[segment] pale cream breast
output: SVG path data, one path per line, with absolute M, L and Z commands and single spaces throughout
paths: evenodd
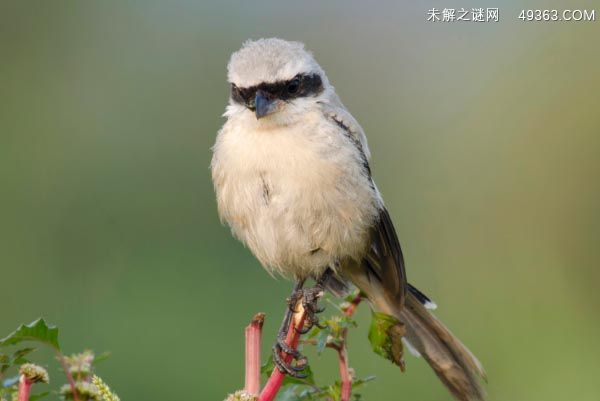
M 357 149 L 340 130 L 338 126 L 317 111 L 307 112 L 301 123 L 286 126 L 265 124 L 247 115 L 230 118 L 219 134 L 214 149 L 212 169 L 220 216 L 230 225 L 235 236 L 245 243 L 267 269 L 288 276 L 304 277 L 318 274 L 338 260 L 347 257 L 361 260 L 369 245 L 369 229 L 377 217 L 378 200 L 376 190 L 365 172 Z

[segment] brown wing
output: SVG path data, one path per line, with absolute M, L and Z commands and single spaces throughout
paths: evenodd
M 407 288 L 407 284 L 403 254 L 391 219 L 387 210 L 383 207 L 380 212 L 379 218 L 377 224 L 372 228 L 371 245 L 369 252 L 362 262 L 362 267 L 367 275 L 369 281 L 376 280 L 379 282 L 377 287 L 385 292 L 385 297 L 388 301 L 393 303 L 399 311 L 403 307 Z

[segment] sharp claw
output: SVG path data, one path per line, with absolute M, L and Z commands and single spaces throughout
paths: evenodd
M 307 325 L 302 328 L 295 328 L 296 332 L 302 335 L 307 334 L 312 328 L 313 324 L 309 324 L 311 325 Z
M 290 375 L 297 379 L 306 379 L 308 376 L 308 374 L 302 373 L 300 372 L 305 369 L 303 368 L 299 371 L 293 371 Z
M 326 309 L 326 307 L 319 307 L 321 308 L 316 308 L 314 311 L 314 313 L 319 314 L 325 311 Z
M 297 360 L 296 364 L 296 368 L 300 370 L 297 371 L 303 371 L 308 365 L 308 361 L 306 357 L 302 356 L 301 358 Z
M 278 340 L 274 347 L 273 346 L 274 351 L 280 351 L 290 355 L 296 359 L 301 356 L 299 352 L 295 349 L 292 348 L 285 343 L 285 341 L 279 340 Z
M 322 330 L 327 328 L 329 326 L 326 324 L 320 324 L 319 322 L 315 322 L 315 324 L 318 328 Z
M 304 363 L 299 366 L 294 366 L 290 365 L 289 368 L 291 369 L 297 374 L 304 371 L 307 365 L 307 363 Z M 306 375 L 303 376 L 306 377 Z
M 284 373 L 291 376 L 299 379 L 303 379 L 309 376 L 300 372 L 304 371 L 307 365 L 307 361 L 305 357 L 301 357 L 298 361 L 299 365 L 297 366 L 293 366 L 285 361 L 278 352 L 273 352 L 273 360 L 275 365 L 281 373 Z
M 291 368 L 282 358 L 277 352 L 273 352 L 273 360 L 275 365 L 281 373 L 284 373 L 289 375 L 293 375 L 297 372 L 294 372 Z
M 324 289 L 318 283 L 316 287 L 309 289 L 302 289 L 302 282 L 299 282 L 295 288 L 295 290 L 287 300 L 288 307 L 288 311 L 280 332 L 276 343 L 273 347 L 273 361 L 278 370 L 283 373 L 295 378 L 303 379 L 309 376 L 303 372 L 308 367 L 308 360 L 298 351 L 290 347 L 285 341 L 287 334 L 288 327 L 290 326 L 291 318 L 290 312 L 295 313 L 299 312 L 296 307 L 300 299 L 305 312 L 305 325 L 301 328 L 293 327 L 300 334 L 307 334 L 315 325 L 322 330 L 328 326 L 320 324 L 316 315 L 325 311 L 325 307 L 318 307 L 318 301 L 323 295 Z M 291 362 L 286 363 L 284 353 L 292 357 Z M 296 361 L 294 366 L 292 361 Z

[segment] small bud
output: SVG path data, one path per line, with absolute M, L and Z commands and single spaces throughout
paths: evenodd
M 92 370 L 92 364 L 94 360 L 95 354 L 91 351 L 87 350 L 83 352 L 66 357 L 63 357 L 65 362 L 68 367 L 70 373 L 74 376 L 86 378 L 91 374 Z
M 49 383 L 49 375 L 45 369 L 37 365 L 29 363 L 21 365 L 19 373 L 25 377 L 25 379 L 32 383 L 42 382 L 45 383 Z
M 100 394 L 103 401 L 120 401 L 119 397 L 115 394 L 112 391 L 106 383 L 98 376 L 94 375 L 92 379 L 92 383 L 98 388 Z
M 98 389 L 94 384 L 86 382 L 78 381 L 75 385 L 78 394 L 80 399 L 99 401 L 101 400 L 101 395 Z M 70 400 L 74 399 L 73 393 L 70 385 L 65 383 L 60 390 L 60 394 L 64 400 Z
M 256 395 L 248 393 L 242 390 L 238 391 L 237 390 L 234 394 L 230 394 L 226 399 L 225 401 L 256 401 L 259 399 Z

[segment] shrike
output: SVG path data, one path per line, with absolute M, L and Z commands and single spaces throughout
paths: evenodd
M 425 295 L 407 282 L 402 252 L 390 217 L 371 175 L 369 164 L 370 155 L 364 131 L 341 102 L 323 70 L 301 43 L 272 38 L 247 42 L 231 56 L 228 66 L 228 80 L 231 85 L 231 95 L 224 116 L 228 119 L 217 135 L 211 167 L 220 217 L 230 226 L 234 236 L 243 242 L 269 272 L 294 279 L 296 283 L 292 299 L 303 297 L 309 316 L 309 325 L 318 324 L 316 300 L 325 287 L 337 295 L 353 284 L 361 290 L 374 310 L 394 316 L 405 324 L 407 347 L 423 357 L 454 396 L 463 401 L 480 400 L 485 396 L 479 380 L 485 375 L 482 366 L 469 350 L 428 310 L 433 304 Z M 291 353 L 296 359 L 303 358 L 283 342 L 291 315 L 288 310 L 274 350 L 274 359 L 279 370 L 297 376 L 299 368 L 285 363 L 279 352 Z M 304 283 L 309 277 L 317 281 L 314 288 L 302 289 Z

